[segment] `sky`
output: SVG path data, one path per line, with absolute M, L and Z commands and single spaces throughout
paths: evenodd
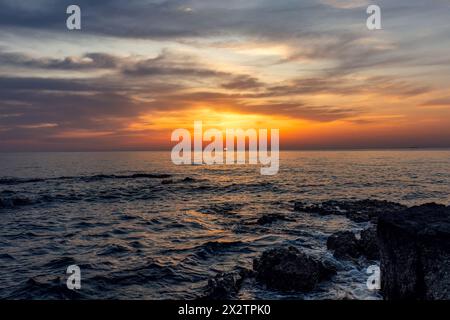
M 282 149 L 450 147 L 450 1 L 446 0 L 245 0 L 189 0 L 105 0 L 101 1 L 73 0 L 0 0 L 0 151 L 61 151 L 168 150 L 175 144 L 170 141 L 171 131 L 180 128 L 192 129 L 194 121 L 203 121 L 205 128 L 280 129 L 280 145 Z M 66 27 L 66 7 L 76 3 L 81 9 L 82 30 L 69 31 Z M 382 15 L 382 30 L 367 30 L 367 7 L 371 4 L 380 5 Z

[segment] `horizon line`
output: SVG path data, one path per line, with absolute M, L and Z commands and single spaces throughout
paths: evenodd
M 391 151 L 400 150 L 402 151 L 427 150 L 431 151 L 436 150 L 450 150 L 450 146 L 438 147 L 430 147 L 424 146 L 426 147 L 352 147 L 320 148 L 296 148 L 280 149 L 279 152 L 288 152 L 311 151 Z M 122 149 L 112 149 L 110 150 L 16 150 L 12 150 L 4 151 L 0 150 L 0 153 L 104 153 L 127 152 L 170 152 L 172 149 L 141 149 L 143 150 L 135 149 L 126 150 Z M 244 152 L 248 152 L 247 148 Z

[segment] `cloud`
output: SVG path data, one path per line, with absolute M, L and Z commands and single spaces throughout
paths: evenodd
M 21 53 L 15 53 L 1 52 L 0 50 L 0 63 L 5 66 L 6 65 L 27 68 L 58 70 L 77 70 L 100 69 L 113 69 L 117 67 L 118 63 L 118 59 L 109 54 L 99 53 L 87 53 L 81 57 L 67 57 L 63 59 L 43 58 L 34 58 Z
M 135 61 L 133 62 L 129 62 L 122 68 L 121 72 L 126 75 L 139 77 L 148 76 L 167 76 L 196 77 L 200 78 L 205 77 L 226 77 L 231 74 L 211 69 L 198 62 L 191 56 L 180 56 L 166 50 L 164 50 L 161 54 L 154 58 Z
M 345 9 L 351 9 L 363 7 L 366 7 L 371 3 L 367 0 L 321 0 L 319 1 L 323 3 L 331 6 L 336 8 Z
M 121 37 L 150 38 L 165 38 L 198 37 L 223 34 L 232 31 L 242 31 L 254 34 L 264 32 L 263 30 L 280 33 L 290 26 L 297 24 L 299 20 L 306 20 L 310 11 L 317 10 L 321 7 L 313 1 L 284 2 L 262 1 L 249 0 L 247 5 L 239 1 L 228 1 L 225 6 L 222 1 L 215 0 L 205 1 L 183 1 L 179 0 L 165 1 L 155 1 L 133 0 L 129 1 L 107 0 L 96 2 L 85 0 L 80 0 L 76 3 L 81 7 L 83 16 L 83 32 Z M 28 1 L 18 0 L 14 2 L 2 0 L 0 4 L 0 25 L 11 27 L 53 30 L 61 29 L 65 18 L 65 9 L 72 3 L 68 0 L 56 1 L 47 1 L 37 0 L 30 6 Z M 272 22 L 272 29 L 267 29 L 266 21 L 270 17 Z M 291 19 L 297 17 L 297 22 Z
M 210 107 L 216 111 L 270 115 L 325 123 L 342 120 L 360 124 L 381 123 L 382 119 L 366 117 L 370 98 L 383 102 L 387 99 L 405 102 L 430 93 L 437 84 L 448 80 L 447 33 L 448 9 L 435 1 L 432 7 L 415 0 L 395 2 L 380 0 L 383 13 L 383 32 L 369 32 L 365 27 L 365 0 L 280 1 L 266 0 L 230 1 L 132 0 L 77 1 L 82 9 L 82 32 L 70 33 L 65 29 L 66 8 L 72 1 L 37 0 L 32 2 L 21 0 L 0 0 L 0 63 L 0 145 L 12 141 L 65 141 L 109 139 L 129 137 L 130 125 L 143 117 L 150 124 L 168 112 L 182 116 L 195 108 Z M 448 105 L 448 98 L 426 100 L 425 105 Z M 392 113 L 409 113 L 402 109 Z
M 265 92 L 258 95 L 261 97 L 290 96 L 299 95 L 328 94 L 333 95 L 352 95 L 371 94 L 401 96 L 413 96 L 428 92 L 432 89 L 422 85 L 417 85 L 408 81 L 388 76 L 382 76 L 363 78 L 336 76 L 324 77 L 304 78 L 291 80 L 275 86 L 269 86 Z
M 429 100 L 423 103 L 422 106 L 450 106 L 450 97 L 442 97 L 444 98 L 440 98 Z
M 245 75 L 241 76 L 237 76 L 235 77 L 230 81 L 222 84 L 222 87 L 226 89 L 234 90 L 238 90 L 257 89 L 264 87 L 264 83 L 260 81 L 256 78 L 251 76 Z
M 58 124 L 52 123 L 38 123 L 34 124 L 24 125 L 18 126 L 18 127 L 26 129 L 34 129 L 51 128 L 58 127 Z
M 299 119 L 320 122 L 330 122 L 349 118 L 361 113 L 354 109 L 348 108 L 342 108 L 342 106 L 333 106 L 321 105 L 317 106 L 311 105 L 307 105 L 300 103 L 268 103 L 264 104 L 247 106 L 240 106 L 239 110 L 242 112 L 246 112 L 252 113 L 274 115 L 282 115 L 292 119 Z
M 58 59 L 50 58 L 34 58 L 24 54 L 0 51 L 0 63 L 5 67 L 18 67 L 33 70 L 49 70 L 47 71 L 61 70 L 78 72 L 103 69 L 120 74 L 130 78 L 147 77 L 161 77 L 165 76 L 174 77 L 189 77 L 204 78 L 208 77 L 228 79 L 234 81 L 244 80 L 248 81 L 253 78 L 245 75 L 240 75 L 236 76 L 231 73 L 222 71 L 215 70 L 198 61 L 195 57 L 191 56 L 177 54 L 167 50 L 163 50 L 161 54 L 154 58 L 147 59 L 140 57 L 121 57 L 109 54 L 98 52 L 87 53 L 80 56 L 70 56 Z M 44 81 L 45 85 L 49 84 Z

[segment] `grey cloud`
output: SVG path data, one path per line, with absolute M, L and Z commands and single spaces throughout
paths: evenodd
M 116 56 L 99 52 L 87 53 L 79 57 L 66 57 L 61 59 L 47 58 L 35 58 L 19 53 L 13 53 L 0 51 L 0 62 L 3 66 L 18 67 L 30 69 L 61 70 L 72 71 L 82 71 L 104 69 L 114 72 L 120 73 L 127 77 L 148 77 L 169 76 L 192 77 L 204 77 L 231 78 L 235 76 L 230 73 L 211 69 L 194 60 L 194 57 L 180 56 L 174 53 L 164 50 L 159 56 L 149 59 L 144 59 L 121 57 Z M 232 79 L 234 80 L 245 79 L 252 80 L 249 76 L 242 75 Z M 62 85 L 65 81 L 61 81 L 58 85 Z
M 83 33 L 128 38 L 138 38 L 180 41 L 195 38 L 205 39 L 221 35 L 228 37 L 249 37 L 256 40 L 269 41 L 288 44 L 294 49 L 302 48 L 280 63 L 306 58 L 315 60 L 324 59 L 334 61 L 336 66 L 327 70 L 330 74 L 343 75 L 380 66 L 382 68 L 417 65 L 439 65 L 448 64 L 448 60 L 436 59 L 430 54 L 418 56 L 414 54 L 415 43 L 418 35 L 405 27 L 409 19 L 413 19 L 418 29 L 437 30 L 427 34 L 427 39 L 420 40 L 438 42 L 450 29 L 439 22 L 446 22 L 450 10 L 444 1 L 432 0 L 432 5 L 416 0 L 389 1 L 381 0 L 377 3 L 383 8 L 383 20 L 389 33 L 369 33 L 365 27 L 366 12 L 363 7 L 351 5 L 335 6 L 336 1 L 275 1 L 269 0 L 229 1 L 225 4 L 218 0 L 201 1 L 195 0 L 185 1 L 177 0 L 163 1 L 134 0 L 128 1 L 113 0 L 97 1 L 79 0 L 78 4 L 82 7 L 83 17 Z M 43 0 L 35 1 L 32 6 L 28 1 L 0 0 L 0 25 L 10 28 L 26 28 L 50 30 L 57 32 L 67 32 L 64 27 L 65 9 L 72 2 Z M 149 75 L 161 73 L 174 74 L 181 72 L 210 76 L 214 76 L 210 70 L 182 70 L 167 67 L 163 69 L 143 64 L 125 69 L 129 74 L 140 75 Z M 360 41 L 368 39 L 390 39 L 398 45 L 394 48 L 385 48 Z M 75 62 L 68 58 L 64 61 L 47 61 L 50 66 L 64 68 L 77 67 Z M 90 67 L 110 67 L 115 62 L 98 58 Z M 86 62 L 85 67 L 89 68 L 91 64 Z M 428 19 L 431 14 L 435 19 Z M 43 8 L 37 9 L 41 3 Z
M 424 106 L 450 106 L 450 97 L 443 97 L 445 98 L 440 98 L 434 99 L 427 101 L 422 104 Z
M 133 0 L 129 1 L 111 0 L 98 1 L 80 0 L 76 3 L 81 7 L 84 14 L 83 25 L 84 32 L 117 36 L 122 37 L 169 38 L 190 37 L 223 34 L 233 31 L 245 30 L 249 33 L 259 34 L 267 25 L 267 19 L 272 19 L 271 28 L 266 31 L 273 33 L 281 33 L 287 31 L 289 27 L 294 28 L 301 20 L 307 22 L 312 9 L 319 13 L 319 9 L 326 7 L 309 0 L 305 1 L 287 2 L 259 1 L 249 0 L 247 5 L 242 5 L 242 1 L 228 1 L 226 6 L 222 1 L 183 1 L 179 0 L 163 1 L 157 1 Z M 0 4 L 0 25 L 41 29 L 64 30 L 65 12 L 66 7 L 72 3 L 66 0 L 58 1 L 36 1 L 33 6 L 34 10 L 29 9 L 26 1 L 18 0 L 14 2 L 2 0 Z M 37 11 L 38 4 L 42 4 L 42 9 Z M 190 7 L 191 11 L 183 10 Z
M 432 89 L 423 85 L 417 85 L 411 82 L 387 76 L 370 77 L 362 80 L 355 79 L 351 77 L 335 76 L 327 76 L 309 78 L 297 79 L 279 84 L 275 86 L 269 86 L 265 92 L 259 94 L 255 94 L 254 97 L 278 97 L 298 95 L 311 95 L 323 93 L 341 95 L 349 95 L 369 93 L 374 93 L 399 96 L 412 96 L 428 92 Z
M 21 53 L 6 52 L 2 51 L 0 53 L 0 63 L 4 65 L 38 69 L 69 70 L 103 69 L 111 69 L 117 67 L 119 59 L 111 55 L 102 53 L 88 53 L 80 57 L 66 57 L 62 59 L 46 58 L 34 58 Z
M 159 57 L 136 62 L 137 63 L 131 63 L 123 68 L 122 72 L 126 75 L 135 76 L 175 76 L 198 77 L 222 77 L 231 75 L 229 73 L 212 70 L 206 67 L 200 66 L 193 62 L 188 61 L 181 63 L 163 58 L 163 56 L 159 56 Z
M 256 78 L 251 76 L 245 75 L 241 76 L 237 76 L 235 77 L 230 81 L 222 84 L 222 87 L 226 89 L 235 90 L 236 90 L 259 89 L 263 87 L 264 83 L 260 81 Z

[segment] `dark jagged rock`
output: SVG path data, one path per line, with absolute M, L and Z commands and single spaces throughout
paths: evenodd
M 313 213 L 323 215 L 344 215 L 348 218 L 356 222 L 366 222 L 372 220 L 376 220 L 379 215 L 385 213 L 397 213 L 407 208 L 400 204 L 387 201 L 374 200 L 370 200 L 346 201 L 338 201 L 332 200 L 317 204 L 306 204 L 302 202 L 296 202 L 294 205 L 294 210 L 302 212 Z
M 377 231 L 376 226 L 372 226 L 362 231 L 361 232 L 361 238 L 358 243 L 360 248 L 361 253 L 369 259 L 372 260 L 379 260 L 380 258 L 379 247 L 377 237 Z
M 290 219 L 283 215 L 279 214 L 266 214 L 262 216 L 255 222 L 260 225 L 270 224 L 277 221 L 292 221 L 292 219 Z
M 346 259 L 351 258 L 355 258 L 360 257 L 361 253 L 358 241 L 356 238 L 355 234 L 349 231 L 340 231 L 330 236 L 327 241 L 327 248 L 334 251 L 334 256 L 337 258 L 341 258 Z
M 378 237 L 380 248 L 382 289 L 385 299 L 392 300 L 406 299 L 415 300 L 450 300 L 450 207 L 434 204 L 427 204 L 420 206 L 409 208 L 395 215 L 384 214 L 380 216 L 378 223 Z
M 340 231 L 330 236 L 327 241 L 327 249 L 334 251 L 334 257 L 341 259 L 346 259 L 357 258 L 362 255 L 371 260 L 379 260 L 379 248 L 377 238 L 377 231 L 375 225 L 361 231 L 361 238 L 358 240 L 353 232 L 349 231 Z
M 286 248 L 275 248 L 264 252 L 260 258 L 253 261 L 253 268 L 256 273 L 256 279 L 261 282 L 272 288 L 284 291 L 302 291 L 304 292 L 313 290 L 318 283 L 329 278 L 336 273 L 335 268 L 311 257 L 293 247 Z
M 241 287 L 242 283 L 246 277 L 251 275 L 252 271 L 246 269 L 242 269 L 231 272 L 219 273 L 213 278 L 208 280 L 208 284 L 206 288 L 206 292 L 202 299 L 213 300 L 219 300 L 230 299 L 235 298 L 239 291 Z

